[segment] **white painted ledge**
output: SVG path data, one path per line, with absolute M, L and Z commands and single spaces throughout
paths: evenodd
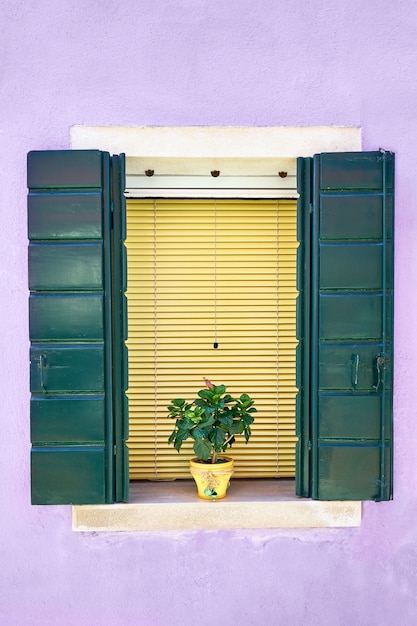
M 294 159 L 300 156 L 307 157 L 319 152 L 352 151 L 361 150 L 361 129 L 357 127 L 329 126 L 305 127 L 215 127 L 205 126 L 183 127 L 133 127 L 111 126 L 87 126 L 73 125 L 70 131 L 71 149 L 98 149 L 116 153 L 125 152 L 127 157 L 192 158 L 248 158 L 252 159 L 273 158 L 281 158 Z
M 73 506 L 73 530 L 80 532 L 118 532 L 180 530 L 256 529 L 287 528 L 359 527 L 361 523 L 361 502 L 341 501 L 328 502 L 299 498 L 294 495 L 294 480 L 277 481 L 273 480 L 232 480 L 226 499 L 213 502 L 201 500 L 197 497 L 195 485 L 192 481 L 183 481 L 162 483 L 148 482 L 132 483 L 130 500 L 128 504 Z

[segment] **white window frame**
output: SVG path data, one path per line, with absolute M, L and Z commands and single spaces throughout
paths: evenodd
M 296 198 L 296 157 L 308 157 L 318 153 L 360 151 L 362 147 L 361 128 L 355 127 L 117 127 L 76 126 L 71 127 L 70 140 L 72 149 L 98 149 L 115 154 L 126 153 L 127 197 L 179 197 Z M 126 504 L 73 506 L 73 530 L 81 531 L 193 530 L 231 528 L 283 528 L 360 526 L 361 520 L 361 502 L 327 502 L 298 498 L 288 491 L 273 496 L 267 489 L 255 495 L 240 489 L 242 495 L 215 504 L 199 501 L 195 495 L 183 490 L 164 489 L 164 494 L 159 485 L 150 485 L 137 501 Z M 212 176 L 211 171 L 220 171 L 219 176 Z

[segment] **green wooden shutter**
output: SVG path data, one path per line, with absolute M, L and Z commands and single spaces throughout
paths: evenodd
M 296 494 L 308 498 L 310 494 L 310 451 L 311 447 L 310 434 L 310 326 L 311 284 L 310 277 L 311 255 L 311 158 L 298 158 L 297 163 L 297 186 L 299 197 L 297 204 L 297 236 L 299 243 L 297 251 L 297 287 L 298 293 L 296 311 L 296 330 L 298 342 L 296 353 L 296 384 L 298 391 L 296 398 Z
M 124 484 L 116 489 L 115 460 L 124 457 L 125 424 L 127 417 L 124 397 L 125 383 L 120 384 L 116 397 L 113 391 L 115 376 L 126 379 L 121 370 L 125 324 L 114 322 L 124 296 L 115 294 L 114 257 L 123 256 L 123 232 L 113 235 L 113 210 L 123 217 L 124 207 L 121 190 L 124 159 L 96 151 L 48 151 L 28 153 L 28 203 L 30 318 L 31 445 L 32 500 L 33 504 L 104 503 L 124 498 L 127 476 L 117 479 Z M 120 279 L 120 288 L 124 289 L 124 282 Z
M 393 211 L 394 155 L 381 152 L 321 154 L 312 159 L 301 159 L 299 165 L 300 214 L 299 218 L 300 256 L 299 279 L 301 287 L 298 310 L 299 363 L 303 368 L 300 374 L 297 411 L 298 457 L 297 493 L 319 499 L 386 500 L 392 497 L 393 259 Z
M 112 369 L 113 377 L 113 408 L 115 477 L 114 481 L 115 501 L 127 501 L 129 488 L 129 467 L 128 448 L 126 444 L 129 434 L 128 400 L 126 393 L 128 386 L 128 354 L 125 342 L 128 334 L 128 321 L 126 291 L 127 287 L 127 254 L 125 245 L 126 233 L 126 203 L 124 195 L 125 181 L 125 162 L 124 155 L 114 155 L 111 159 L 113 211 L 112 248 L 112 305 L 113 339 Z

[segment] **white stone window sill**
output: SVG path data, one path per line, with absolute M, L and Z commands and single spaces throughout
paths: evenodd
M 129 504 L 91 505 L 73 506 L 73 530 L 80 532 L 93 532 L 144 531 L 224 529 L 356 527 L 361 525 L 361 501 L 318 501 L 294 496 L 294 480 L 254 479 L 248 480 L 236 479 L 231 482 L 226 498 L 215 502 L 202 500 L 197 497 L 194 481 L 151 482 L 141 481 L 131 483 Z

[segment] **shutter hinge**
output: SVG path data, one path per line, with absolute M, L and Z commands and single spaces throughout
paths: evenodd
M 113 447 L 113 455 L 116 456 L 117 452 L 117 447 L 116 443 Z
M 311 203 L 309 203 L 309 213 L 312 214 L 313 212 L 313 204 Z
M 311 441 L 308 441 L 307 444 L 307 450 L 310 451 L 312 450 L 312 445 Z

